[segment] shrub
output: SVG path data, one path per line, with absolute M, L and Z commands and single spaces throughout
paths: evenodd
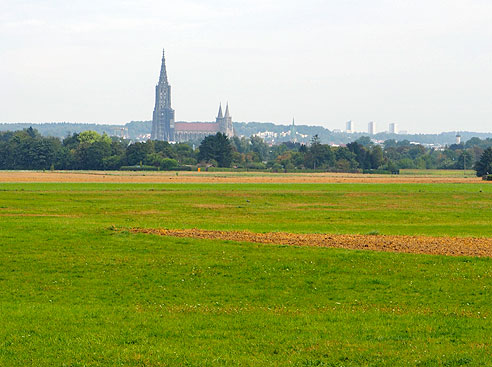
M 481 177 L 487 175 L 492 174 L 492 147 L 490 147 L 485 150 L 481 156 L 479 161 L 475 163 L 475 168 L 477 176 Z
M 393 171 L 381 169 L 364 169 L 362 172 L 362 173 L 367 174 L 399 174 L 399 170 Z
M 164 170 L 171 170 L 175 169 L 179 166 L 178 161 L 177 161 L 174 159 L 168 158 L 164 158 L 160 163 L 160 168 Z
M 135 165 L 133 166 L 124 166 L 120 167 L 120 170 L 123 171 L 157 171 L 158 169 L 158 167 L 145 165 Z
M 262 169 L 266 169 L 266 165 L 264 163 L 260 162 L 250 162 L 246 164 L 246 168 L 251 169 L 257 169 L 261 170 Z

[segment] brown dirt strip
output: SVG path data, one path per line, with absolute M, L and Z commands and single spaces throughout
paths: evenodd
M 144 233 L 175 237 L 227 240 L 229 241 L 284 245 L 338 248 L 392 252 L 455 256 L 465 256 L 492 257 L 492 238 L 484 238 L 462 237 L 458 238 L 446 237 L 408 236 L 366 235 L 305 234 L 288 233 L 282 232 L 256 233 L 245 231 L 215 231 L 195 229 L 185 229 L 179 230 L 132 228 L 131 233 Z
M 435 176 L 371 175 L 336 173 L 265 173 L 245 172 L 241 173 L 227 172 L 179 172 L 177 176 L 175 172 L 132 172 L 110 171 L 83 171 L 79 172 L 69 171 L 40 172 L 32 171 L 0 171 L 0 183 L 12 182 L 17 183 L 31 182 L 60 183 L 399 183 L 485 183 L 478 177 L 443 177 Z

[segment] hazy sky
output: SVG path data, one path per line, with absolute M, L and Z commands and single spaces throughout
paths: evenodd
M 337 0 L 205 0 L 201 1 L 187 0 L 0 0 L 0 122 L 42 122 L 55 121 L 117 123 L 151 119 L 154 102 L 154 87 L 158 80 L 162 49 L 166 49 L 168 73 L 177 120 L 194 121 L 211 121 L 216 115 L 219 102 L 229 101 L 234 121 L 272 121 L 278 123 L 289 123 L 294 115 L 298 124 L 319 124 L 331 129 L 343 129 L 346 120 L 354 120 L 356 130 L 366 130 L 368 121 L 375 120 L 378 131 L 386 130 L 389 122 L 397 122 L 401 130 L 429 132 L 463 130 L 492 131 L 492 0 Z

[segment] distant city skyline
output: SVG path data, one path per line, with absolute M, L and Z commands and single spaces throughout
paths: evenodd
M 165 47 L 170 82 L 173 87 L 173 105 L 176 121 L 206 121 L 216 114 L 216 106 L 223 100 L 234 104 L 234 121 L 271 122 L 288 125 L 295 115 L 297 124 L 319 125 L 332 130 L 341 129 L 349 119 L 361 130 L 372 120 L 383 130 L 394 120 L 403 130 L 426 133 L 469 130 L 487 132 L 492 130 L 492 98 L 489 85 L 492 78 L 492 3 L 484 0 L 418 0 L 411 2 L 389 2 L 385 0 L 340 2 L 336 1 L 184 0 L 179 2 L 147 0 L 97 1 L 26 0 L 22 2 L 7 0 L 0 3 L 0 122 L 41 122 L 60 121 L 121 124 L 133 120 L 151 120 L 161 52 Z

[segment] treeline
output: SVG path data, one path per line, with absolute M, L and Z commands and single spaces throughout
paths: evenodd
M 472 169 L 477 161 L 479 161 L 485 149 L 492 147 L 492 139 L 486 139 L 472 138 L 464 144 L 454 144 L 442 150 L 430 149 L 418 144 L 413 144 L 406 140 L 401 141 L 389 140 L 385 141 L 383 145 L 375 145 L 369 137 L 362 137 L 346 146 L 334 147 L 320 143 L 316 135 L 312 140 L 310 146 L 293 143 L 285 143 L 271 147 L 263 143 L 261 139 L 253 137 L 249 139 L 233 137 L 232 143 L 234 147 L 233 160 L 239 167 L 254 168 L 266 168 L 290 170 L 297 170 L 310 169 L 332 171 L 367 171 L 374 170 L 396 172 L 400 169 Z
M 191 165 L 196 164 L 196 154 L 188 144 L 178 144 L 172 145 L 166 142 L 153 141 L 131 144 L 127 141 L 92 131 L 76 133 L 62 140 L 50 137 L 43 137 L 35 129 L 29 128 L 21 131 L 0 133 L 0 169 L 8 169 L 12 170 L 21 169 L 33 170 L 50 169 L 73 170 L 118 170 L 126 166 L 148 165 L 165 169 L 175 169 L 183 165 Z
M 61 122 L 57 123 L 36 123 L 36 128 L 44 137 L 51 136 L 62 139 L 68 135 L 89 130 L 98 132 L 100 134 L 116 135 L 121 136 L 122 128 L 129 139 L 141 141 L 142 137 L 148 134 L 151 130 L 152 121 L 132 121 L 122 125 L 114 125 L 106 124 Z M 352 133 L 330 130 L 322 126 L 312 126 L 296 124 L 295 129 L 299 134 L 295 136 L 299 141 L 303 140 L 308 144 L 313 136 L 318 135 L 320 142 L 334 144 L 346 144 L 354 141 L 363 136 L 367 136 L 367 133 L 359 132 Z M 277 144 L 291 140 L 293 137 L 289 135 L 282 136 L 282 132 L 291 131 L 291 125 L 283 125 L 267 122 L 233 122 L 234 130 L 238 136 L 249 136 L 268 131 L 277 134 L 275 140 Z M 444 132 L 437 134 L 392 134 L 385 132 L 380 132 L 371 137 L 379 141 L 391 139 L 406 140 L 420 144 L 449 145 L 455 141 L 456 132 Z M 28 123 L 0 123 L 0 132 L 28 129 L 32 124 Z M 492 133 L 486 133 L 463 131 L 459 133 L 464 141 L 477 137 L 481 139 L 492 138 Z M 201 142 L 194 142 L 197 146 Z
M 369 171 L 396 172 L 400 169 L 410 168 L 417 169 L 472 169 L 492 146 L 492 139 L 472 138 L 463 144 L 453 145 L 441 150 L 431 149 L 405 141 L 386 140 L 383 145 L 374 144 L 369 137 L 363 137 L 345 146 L 334 147 L 321 143 L 318 136 L 314 136 L 309 146 L 290 142 L 269 146 L 259 137 L 244 138 L 235 137 L 231 139 L 220 133 L 205 138 L 197 149 L 186 143 L 170 144 L 166 142 L 156 141 L 139 142 L 133 143 L 93 131 L 87 131 L 73 134 L 61 140 L 57 138 L 41 136 L 36 130 L 31 127 L 20 131 L 0 133 L 0 169 L 19 169 L 108 170 L 131 169 L 159 169 L 163 170 L 190 169 L 199 165 L 203 166 L 230 167 L 247 169 L 294 170 L 314 170 L 350 172 Z M 484 168 L 484 173 L 490 173 L 488 168 Z

